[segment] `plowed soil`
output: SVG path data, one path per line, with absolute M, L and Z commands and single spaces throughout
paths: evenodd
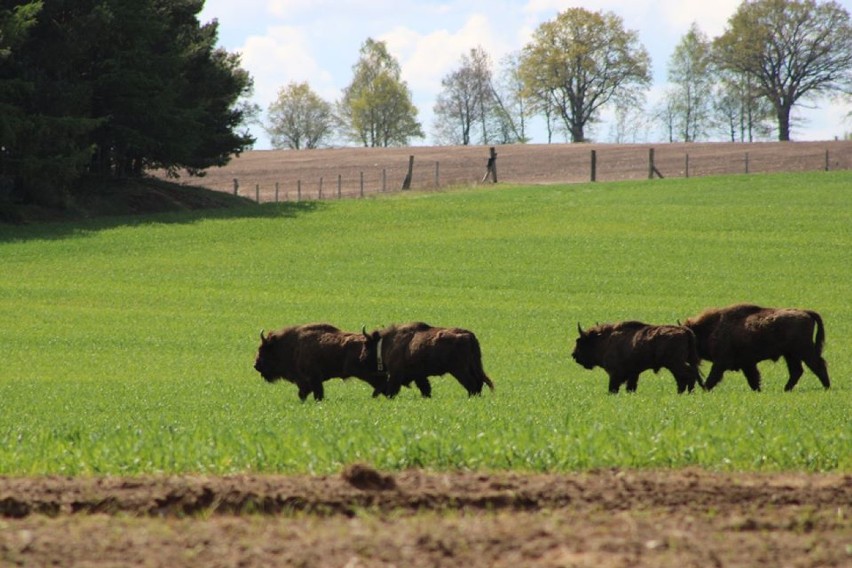
M 453 186 L 468 186 L 492 183 L 485 176 L 490 150 L 482 146 L 423 146 L 402 148 L 328 148 L 312 150 L 271 150 L 251 151 L 231 160 L 225 167 L 208 169 L 204 178 L 180 178 L 185 183 L 233 194 L 236 180 L 238 195 L 263 202 L 326 199 L 353 197 L 400 190 L 412 158 L 411 189 L 431 190 Z M 711 143 L 619 145 L 607 144 L 525 144 L 496 146 L 497 181 L 501 183 L 544 184 L 589 182 L 592 174 L 592 152 L 595 157 L 595 181 L 612 181 L 649 178 L 652 151 L 655 177 L 678 178 L 717 175 L 852 169 L 852 140 L 816 142 Z
M 690 470 L 668 471 L 600 471 L 572 474 L 381 472 L 357 464 L 333 476 L 283 476 L 84 478 L 0 478 L 0 566 L 265 566 L 414 567 L 449 566 L 566 567 L 845 566 L 852 566 L 852 476 L 839 474 L 732 474 Z

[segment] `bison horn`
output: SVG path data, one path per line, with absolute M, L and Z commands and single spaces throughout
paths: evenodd
M 578 321 L 577 328 L 580 336 L 582 336 L 584 335 L 584 331 L 583 331 L 581 326 L 579 322 Z
M 260 331 L 260 338 L 262 343 L 265 343 L 267 339 L 268 338 L 264 337 L 264 331 L 262 328 Z
M 369 338 L 369 336 L 366 331 L 366 326 L 364 325 L 362 325 L 362 335 L 363 333 L 364 337 Z

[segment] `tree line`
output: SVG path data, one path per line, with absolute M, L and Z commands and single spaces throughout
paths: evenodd
M 618 142 L 629 142 L 632 134 L 654 121 L 665 131 L 669 141 L 697 141 L 715 132 L 734 142 L 764 139 L 776 132 L 779 140 L 789 140 L 793 108 L 814 97 L 827 94 L 852 95 L 852 27 L 849 13 L 836 2 L 809 0 L 745 0 L 730 19 L 722 35 L 711 40 L 694 23 L 676 47 L 667 67 L 670 87 L 657 107 L 645 112 L 646 93 L 651 84 L 651 59 L 635 31 L 626 29 L 621 18 L 612 12 L 570 8 L 538 27 L 527 45 L 502 60 L 497 71 L 487 52 L 479 46 L 462 55 L 457 66 L 441 79 L 441 90 L 434 105 L 433 137 L 438 144 L 502 144 L 528 141 L 527 126 L 532 117 L 543 117 L 549 143 L 555 135 L 563 134 L 573 142 L 587 142 L 587 129 L 599 121 L 604 108 L 611 107 L 615 115 L 613 138 Z M 269 109 L 267 129 L 275 148 L 317 148 L 335 139 L 367 146 L 406 145 L 411 139 L 425 137 L 407 86 L 400 78 L 399 65 L 383 43 L 368 38 L 353 69 L 353 80 L 336 103 L 322 100 L 306 82 L 294 82 L 281 89 Z
M 251 147 L 255 141 L 248 128 L 262 110 L 249 102 L 254 82 L 237 55 L 217 47 L 218 22 L 199 23 L 203 0 L 0 0 L 0 202 L 11 199 L 61 206 L 81 187 L 80 180 L 137 177 L 152 169 L 200 174 Z M 650 84 L 650 56 L 637 37 L 615 13 L 572 8 L 539 25 L 526 46 L 495 65 L 481 46 L 461 55 L 458 66 L 444 77 L 434 108 L 433 136 L 441 144 L 496 144 L 526 142 L 531 117 L 544 117 L 549 141 L 560 132 L 581 143 L 606 107 L 615 108 L 617 140 L 623 142 L 638 121 L 647 119 L 642 111 Z M 764 137 L 771 121 L 781 140 L 789 140 L 792 108 L 815 95 L 852 93 L 852 27 L 849 13 L 835 2 L 810 0 L 745 0 L 729 20 L 723 35 L 710 41 L 695 24 L 677 46 L 668 66 L 671 89 L 653 116 L 666 127 L 670 140 L 697 140 L 722 124 L 732 141 Z M 405 145 L 426 135 L 399 64 L 383 42 L 368 38 L 362 45 L 349 82 L 336 102 L 323 101 L 307 83 L 290 83 L 269 107 L 265 126 L 275 148 L 314 148 L 339 140 L 368 147 Z

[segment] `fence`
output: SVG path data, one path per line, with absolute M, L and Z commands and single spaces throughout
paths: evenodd
M 642 145 L 518 145 L 489 147 L 418 147 L 383 149 L 347 148 L 300 151 L 255 151 L 245 153 L 225 167 L 209 172 L 202 184 L 208 188 L 235 193 L 261 202 L 354 198 L 400 190 L 406 183 L 411 189 L 424 190 L 498 182 L 526 184 L 575 183 L 581 182 L 778 172 L 842 170 L 852 169 L 852 141 L 723 144 L 725 143 Z

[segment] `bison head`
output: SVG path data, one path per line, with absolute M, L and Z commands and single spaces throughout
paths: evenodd
M 381 336 L 379 331 L 374 331 L 368 334 L 365 327 L 362 325 L 362 333 L 365 339 L 359 359 L 360 363 L 369 369 L 384 372 L 385 370 L 380 363 L 381 362 L 379 351 L 381 343 Z
M 578 329 L 579 335 L 576 341 L 575 347 L 572 353 L 572 358 L 579 364 L 587 369 L 592 369 L 599 364 L 597 353 L 597 345 L 599 337 L 598 333 L 594 328 L 587 332 L 583 330 L 578 322 Z
M 254 367 L 267 382 L 273 382 L 280 378 L 275 371 L 275 366 L 274 343 L 270 336 L 265 336 L 262 329 L 260 335 L 261 342 L 256 357 Z

